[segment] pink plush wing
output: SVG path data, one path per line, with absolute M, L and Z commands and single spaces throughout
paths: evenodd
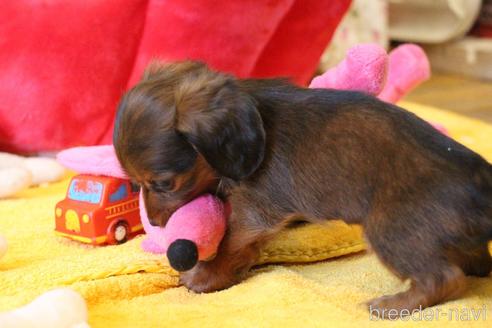
M 426 80 L 430 77 L 430 65 L 427 57 L 422 48 L 414 44 L 403 44 L 394 49 L 389 56 L 389 60 L 388 77 L 386 85 L 378 97 L 382 100 L 391 103 L 395 103 L 408 93 L 419 84 Z
M 361 44 L 351 48 L 347 52 L 346 58 L 335 67 L 330 69 L 323 74 L 314 78 L 309 87 L 312 88 L 329 88 L 343 90 L 349 90 L 365 92 L 374 95 L 380 94 L 386 81 L 387 68 L 388 64 L 388 56 L 384 48 L 376 44 Z
M 110 176 L 120 178 L 128 178 L 121 167 L 115 153 L 113 145 L 103 145 L 101 146 L 77 147 L 68 149 L 60 152 L 57 156 L 57 160 L 64 166 L 79 173 Z

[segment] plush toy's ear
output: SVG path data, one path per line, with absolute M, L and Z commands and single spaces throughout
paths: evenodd
M 219 174 L 234 180 L 239 180 L 250 175 L 256 170 L 263 160 L 265 144 L 265 133 L 262 120 L 256 106 L 255 100 L 249 95 L 239 89 L 234 80 L 230 79 L 212 87 L 205 89 L 202 94 L 195 92 L 192 101 L 178 101 L 179 120 L 177 126 L 178 131 L 182 134 Z
M 113 145 L 103 145 L 101 146 L 77 147 L 68 149 L 60 152 L 57 156 L 57 160 L 64 166 L 79 173 L 110 176 L 120 178 L 127 178 L 127 177 L 120 164 L 116 156 Z

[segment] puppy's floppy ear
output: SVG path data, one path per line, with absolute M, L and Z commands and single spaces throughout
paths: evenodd
M 178 121 L 177 128 L 187 139 L 205 158 L 210 165 L 220 174 L 236 181 L 249 176 L 257 169 L 263 160 L 265 147 L 265 133 L 261 117 L 256 107 L 255 99 L 240 89 L 232 78 L 220 78 L 208 81 L 203 88 L 192 86 L 193 91 L 176 102 L 178 114 Z

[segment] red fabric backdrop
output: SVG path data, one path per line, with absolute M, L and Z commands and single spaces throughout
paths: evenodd
M 319 58 L 329 41 L 337 25 L 350 4 L 350 0 L 246 0 L 242 1 L 172 0 L 79 0 L 75 1 L 55 0 L 48 1 L 18 0 L 0 2 L 0 151 L 31 152 L 62 149 L 67 147 L 111 142 L 112 124 L 117 103 L 123 92 L 137 81 L 149 60 L 159 58 L 164 60 L 201 59 L 213 67 L 243 77 L 288 76 L 301 85 L 307 83 L 315 69 Z

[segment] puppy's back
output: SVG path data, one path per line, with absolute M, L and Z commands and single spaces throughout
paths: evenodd
M 373 208 L 375 197 L 386 197 L 385 201 L 390 201 L 390 194 L 413 190 L 431 188 L 445 181 L 459 185 L 481 181 L 483 190 L 492 188 L 492 183 L 482 173 L 492 174 L 491 166 L 479 155 L 436 130 L 429 124 L 408 111 L 358 92 L 299 88 L 279 80 L 245 80 L 241 86 L 256 99 L 265 127 L 267 142 L 265 160 L 257 173 L 251 177 L 252 186 L 265 188 L 265 194 L 275 189 L 275 202 L 287 212 L 299 208 L 313 216 L 323 216 L 342 217 L 349 221 L 357 222 Z M 326 195 L 331 195 L 332 204 L 327 204 Z

